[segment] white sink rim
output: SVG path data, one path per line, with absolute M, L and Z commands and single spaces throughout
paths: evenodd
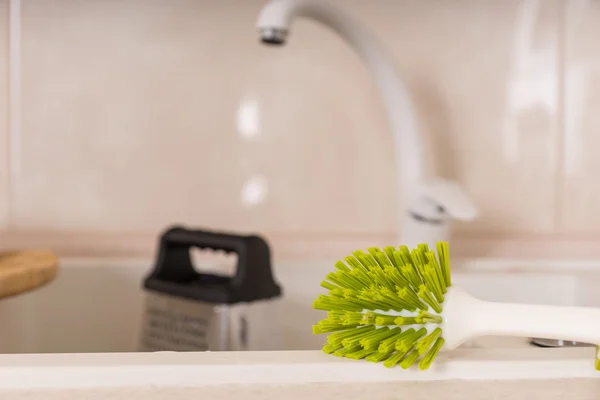
M 316 351 L 228 352 L 181 353 L 171 352 L 141 353 L 49 354 L 0 355 L 0 389 L 84 388 L 101 387 L 190 387 L 241 384 L 269 384 L 422 381 L 475 380 L 527 380 L 581 378 L 599 378 L 600 373 L 594 369 L 594 348 L 577 348 L 545 350 L 531 348 L 527 349 L 476 350 L 470 349 L 460 349 L 440 355 L 430 370 L 422 371 L 417 369 L 385 368 L 382 364 L 339 358 Z

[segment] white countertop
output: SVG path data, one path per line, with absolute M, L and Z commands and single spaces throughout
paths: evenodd
M 204 387 L 217 385 L 254 384 L 357 383 L 466 380 L 519 380 L 573 378 L 600 378 L 600 373 L 594 369 L 595 347 L 545 349 L 536 347 L 518 348 L 479 348 L 473 347 L 441 352 L 429 370 L 386 368 L 379 364 L 336 357 L 317 351 L 174 352 L 135 353 L 50 354 L 30 354 L 0 355 L 0 389 L 37 388 L 71 388 L 151 386 L 168 386 Z
M 69 400 L 74 399 L 97 400 L 129 400 L 133 399 L 156 400 L 202 399 L 221 400 L 264 400 L 268 399 L 287 400 L 325 399 L 330 400 L 390 400 L 394 399 L 411 400 L 464 400 L 468 399 L 479 400 L 498 400 L 503 399 L 522 400 L 594 400 L 600 397 L 600 379 L 573 379 L 551 380 L 542 382 L 534 380 L 506 381 L 453 381 L 431 382 L 355 383 L 334 383 L 274 385 L 231 385 L 224 387 L 178 388 L 169 387 L 145 388 L 119 388 L 73 389 L 61 391 L 35 390 L 18 390 L 0 391 L 2 398 L 14 400 Z
M 593 369 L 594 348 L 543 349 L 542 348 L 486 349 L 466 348 L 440 355 L 435 367 L 428 371 L 388 369 L 379 364 L 331 357 L 318 351 L 255 352 L 156 353 L 12 355 L 0 355 L 0 398 L 36 400 L 57 400 L 78 398 L 110 400 L 140 398 L 151 400 L 206 398 L 215 399 L 290 399 L 325 398 L 329 400 L 370 399 L 521 399 L 598 399 L 600 395 L 600 373 Z

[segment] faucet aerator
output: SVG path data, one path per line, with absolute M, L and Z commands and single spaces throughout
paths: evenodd
M 288 31 L 276 28 L 263 28 L 260 32 L 260 38 L 263 43 L 269 45 L 281 45 L 285 44 Z

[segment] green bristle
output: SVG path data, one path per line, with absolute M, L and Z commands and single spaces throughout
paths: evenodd
M 350 346 L 345 346 L 342 348 L 338 350 L 333 353 L 332 354 L 339 357 L 343 357 L 350 353 L 360 350 L 360 344 L 356 343 Z
M 325 276 L 325 280 L 323 281 L 329 281 L 330 285 L 332 283 L 336 285 L 338 287 L 343 288 L 344 286 L 344 284 L 339 281 L 337 276 L 336 272 L 330 272 Z
M 392 355 L 393 351 L 394 350 L 387 352 L 375 352 L 368 356 L 366 359 L 368 361 L 377 363 L 382 361 L 386 359 Z
M 325 311 L 336 310 L 346 310 L 361 311 L 363 308 L 350 302 L 345 299 L 335 298 L 324 295 L 319 295 L 319 297 L 315 300 L 313 304 L 313 308 Z
M 368 277 L 364 271 L 354 269 L 347 274 L 357 283 L 357 287 L 351 288 L 345 288 L 348 290 L 352 290 L 353 293 L 358 293 L 373 284 Z
M 409 249 L 406 245 L 401 245 L 403 246 L 400 246 L 398 251 L 399 251 L 404 264 L 414 264 L 414 263 L 411 257 L 411 253 Z
M 385 311 L 392 309 L 395 305 L 388 304 L 378 299 L 378 295 L 375 289 L 364 289 L 359 296 L 359 301 L 361 301 L 365 308 L 372 309 L 377 309 Z
M 379 306 L 395 307 L 394 300 L 396 299 L 392 299 L 392 302 L 388 302 L 386 298 L 381 292 L 385 289 L 381 286 L 377 287 L 373 286 L 373 287 L 363 290 L 361 294 L 365 299 L 377 304 Z
M 395 285 L 394 284 L 385 273 L 385 270 L 381 269 L 373 269 L 369 275 L 375 284 L 376 285 L 383 287 L 387 287 L 389 289 L 394 289 Z
M 378 326 L 382 326 L 395 325 L 395 317 L 393 316 L 380 316 L 376 318 L 375 323 Z
M 384 366 L 388 368 L 392 368 L 393 367 L 399 363 L 403 356 L 403 354 L 399 352 L 396 352 L 384 362 Z
M 416 248 L 411 251 L 411 257 L 415 266 L 420 270 L 422 267 L 426 262 L 423 252 L 420 248 Z
M 438 257 L 425 243 L 411 250 L 406 246 L 367 247 L 365 251 L 358 249 L 334 264 L 334 270 L 327 274 L 321 285 L 328 293 L 317 296 L 312 307 L 327 312 L 327 317 L 313 326 L 314 334 L 327 333 L 326 343 L 322 348 L 324 353 L 357 360 L 364 359 L 371 362 L 382 362 L 387 368 L 399 365 L 405 369 L 417 363 L 420 369 L 428 369 L 444 344 L 442 329 L 438 326 L 444 319 L 441 314 L 444 295 L 451 284 L 448 245 L 439 242 L 436 246 Z M 402 329 L 410 325 L 410 329 Z M 432 330 L 427 330 L 433 324 Z
M 387 275 L 389 281 L 396 286 L 403 287 L 409 286 L 410 282 L 403 276 L 400 270 L 394 267 L 387 267 L 385 271 Z
M 597 345 L 596 348 L 596 356 L 595 369 L 599 371 L 600 371 L 600 346 Z
M 425 337 L 419 340 L 415 347 L 419 353 L 421 355 L 425 354 L 427 351 L 438 337 L 442 334 L 442 330 L 438 327 L 431 333 Z
M 441 283 L 435 271 L 435 268 L 427 264 L 424 269 L 425 269 L 425 275 L 427 278 L 428 283 L 427 286 L 433 294 L 438 302 L 442 303 L 444 299 Z
M 343 323 L 343 320 L 346 313 L 349 313 L 339 310 L 332 310 L 334 311 L 329 311 L 327 314 L 327 320 L 331 322 L 339 323 Z
M 366 273 L 369 272 L 370 268 L 362 262 L 362 260 L 354 254 L 351 256 L 349 256 L 345 258 L 346 262 L 355 270 L 362 271 Z
M 400 299 L 405 303 L 422 310 L 427 310 L 428 308 L 419 298 L 417 294 L 412 290 L 406 287 L 399 289 L 397 294 Z
M 445 341 L 443 338 L 438 338 L 432 347 L 429 351 L 421 360 L 419 364 L 419 369 L 424 370 L 428 369 L 439 352 Z
M 399 316 L 401 317 L 396 317 L 394 320 L 395 324 L 399 326 L 408 325 L 412 325 L 417 324 L 416 319 L 416 317 L 405 317 Z
M 324 281 L 321 282 L 321 286 L 326 289 L 330 290 L 339 289 L 339 287 L 331 283 L 324 280 Z
M 388 353 L 394 350 L 396 343 L 409 333 L 410 330 L 415 331 L 412 328 L 402 333 L 400 328 L 397 327 L 392 329 L 394 331 L 394 335 L 387 338 L 381 341 L 377 350 L 381 353 Z
M 378 263 L 374 256 L 368 252 L 367 252 L 364 257 L 365 257 L 365 262 L 368 262 L 371 268 L 371 270 L 376 269 L 380 269 L 382 268 Z
M 429 275 L 431 274 L 427 273 L 426 269 L 429 265 L 422 265 L 420 268 L 420 273 L 423 284 L 427 287 L 429 291 L 432 291 L 432 288 L 435 288 L 435 276 L 431 276 Z
M 401 253 L 399 250 L 394 250 L 393 252 L 393 256 L 394 264 L 397 265 L 397 268 L 400 269 L 404 266 L 406 265 Z
M 420 311 L 419 314 L 418 318 L 419 318 L 421 322 L 419 323 L 432 323 L 439 324 L 443 322 L 443 318 L 438 315 L 432 314 L 428 312 L 424 311 Z
M 312 329 L 313 334 L 317 334 L 333 332 L 338 331 L 345 329 L 347 329 L 347 327 L 327 327 L 323 328 L 323 327 L 318 325 L 314 325 L 313 324 Z
M 374 268 L 378 266 L 374 259 L 368 254 L 361 250 L 356 250 L 358 251 L 353 252 L 353 254 L 359 261 L 367 271 L 369 271 Z
M 422 281 L 419 274 L 415 268 L 412 264 L 406 264 L 400 268 L 402 274 L 414 288 L 418 288 L 418 286 L 422 284 Z
M 351 267 L 351 274 L 359 281 L 360 281 L 363 286 L 367 286 L 372 283 L 369 279 L 368 275 L 369 269 L 364 265 L 360 261 L 360 260 L 355 257 L 346 257 L 346 260 Z
M 380 250 L 377 251 L 372 254 L 375 258 L 381 268 L 381 269 L 385 269 L 387 267 L 393 267 L 393 265 L 385 253 Z
M 367 254 L 373 257 L 377 253 L 382 251 L 377 247 L 373 246 L 369 246 L 371 247 L 366 247 L 366 254 Z
M 400 364 L 401 368 L 406 369 L 407 369 L 412 366 L 419 356 L 419 353 L 415 350 L 414 350 L 400 362 Z
M 338 270 L 343 271 L 349 271 L 352 269 L 350 268 L 340 260 L 338 260 L 334 265 Z
M 330 354 L 342 348 L 343 346 L 340 344 L 333 345 L 331 344 L 325 344 L 321 350 L 327 354 Z
M 374 325 L 377 317 L 377 314 L 371 311 L 368 311 L 363 314 L 363 318 L 361 322 L 363 324 Z
M 385 246 L 383 250 L 392 266 L 397 269 L 401 265 L 399 265 L 394 257 L 395 247 L 393 246 Z
M 354 292 L 350 292 L 346 293 L 345 300 L 350 303 L 355 305 L 357 307 L 363 307 L 359 310 L 365 309 L 364 308 L 388 310 L 391 308 L 383 303 L 376 301 L 371 294 L 367 291 L 363 290 L 358 294 Z
M 361 253 L 361 257 L 363 258 L 362 262 L 369 267 L 370 270 L 374 268 L 379 268 L 379 266 L 376 261 L 375 258 L 367 251 L 367 253 L 363 252 Z
M 393 330 L 386 328 L 380 328 L 375 331 L 375 334 L 365 337 L 361 339 L 360 343 L 364 349 L 373 351 L 377 350 L 381 341 L 390 337 L 395 336 L 395 332 Z
M 356 336 L 362 335 L 366 332 L 376 329 L 373 325 L 369 326 L 366 326 L 359 329 L 349 329 L 345 331 L 341 332 L 337 332 L 330 334 L 327 338 L 327 342 L 334 345 L 342 343 L 343 340 L 349 338 Z
M 360 270 L 364 272 L 367 272 L 367 270 L 360 262 L 356 257 L 352 256 L 348 256 L 344 258 L 344 259 L 348 265 L 350 265 L 353 270 Z
M 424 274 L 425 258 L 419 249 L 414 249 L 411 253 L 412 259 L 414 263 L 413 264 L 416 270 L 417 271 L 421 281 L 424 283 L 425 282 L 424 278 Z
M 426 255 L 428 260 L 429 265 L 434 269 L 436 278 L 440 284 L 443 294 L 447 293 L 447 288 L 446 283 L 442 269 L 433 251 L 429 251 Z
M 331 272 L 326 275 L 326 280 L 327 280 L 335 285 L 340 288 L 346 288 L 353 287 L 353 286 L 352 282 L 349 282 L 341 273 L 340 275 L 340 271 L 335 271 L 337 272 Z
M 374 284 L 376 284 L 374 283 L 369 275 L 369 272 L 366 271 L 362 268 L 353 268 L 351 272 L 350 273 L 355 279 L 358 282 L 362 285 L 362 288 L 370 286 Z
M 450 268 L 448 243 L 444 242 L 439 242 L 441 243 L 437 243 L 437 249 L 439 261 L 444 277 L 446 283 L 446 287 L 451 287 L 451 279 Z
M 411 333 L 400 340 L 397 341 L 396 346 L 396 350 L 403 351 L 407 352 L 412 349 L 421 337 L 427 333 L 427 328 L 420 328 L 420 329 Z
M 398 303 L 403 305 L 402 307 L 398 309 L 394 309 L 394 311 L 397 311 L 406 310 L 410 312 L 414 312 L 418 309 L 413 304 L 409 304 L 402 299 L 398 298 L 397 301 Z
M 342 326 L 343 325 L 356 325 L 360 324 L 363 318 L 363 314 L 359 312 L 349 311 L 348 311 L 340 318 Z
M 313 327 L 313 333 L 323 333 L 332 332 L 358 326 L 358 324 L 350 325 L 352 324 L 345 325 L 336 322 L 332 322 L 327 319 L 320 321 L 315 325 Z
M 358 335 L 354 335 L 350 337 L 346 338 L 341 341 L 345 348 L 353 345 L 357 343 L 362 345 L 363 339 L 367 339 L 371 337 L 376 337 L 379 333 L 381 331 L 373 326 L 376 329 L 362 330 Z
M 411 351 L 410 347 L 409 349 L 405 349 L 396 351 L 396 353 L 400 360 L 404 359 L 404 357 Z
M 419 288 L 418 295 L 426 303 L 437 312 L 440 313 L 442 312 L 442 309 L 440 305 L 437 301 L 431 294 L 425 285 L 421 285 Z
M 362 347 L 364 345 L 361 343 L 368 343 L 372 338 L 376 338 L 380 336 L 381 329 L 371 329 L 373 330 L 365 331 L 361 332 L 359 335 L 355 335 L 351 337 L 343 339 L 342 343 L 345 347 L 349 347 L 359 343 Z
M 389 304 L 393 310 L 398 311 L 404 309 L 415 309 L 415 307 L 409 303 L 398 297 L 397 293 L 395 293 L 392 289 L 386 288 L 382 288 L 377 294 L 377 299 L 385 304 Z
M 338 282 L 337 284 L 341 287 L 356 290 L 361 290 L 365 285 L 352 274 L 349 272 L 343 271 L 339 271 L 335 274 Z
M 358 360 L 362 359 L 372 354 L 377 354 L 372 350 L 368 350 L 362 349 L 364 350 L 359 350 L 352 353 L 346 355 L 347 358 Z

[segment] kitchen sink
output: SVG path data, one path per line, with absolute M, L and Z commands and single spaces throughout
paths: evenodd
M 46 286 L 35 291 L 0 302 L 0 353 L 71 353 L 132 352 L 136 349 L 144 303 L 144 292 L 141 287 L 142 280 L 152 264 L 151 260 L 88 259 L 62 259 L 58 278 Z M 600 306 L 600 262 L 560 263 L 550 261 L 488 260 L 472 260 L 454 263 L 453 268 L 453 284 L 459 285 L 473 295 L 484 300 L 559 305 Z M 272 321 L 281 333 L 281 344 L 278 350 L 319 350 L 323 344 L 324 335 L 312 335 L 312 325 L 324 316 L 324 312 L 312 309 L 313 299 L 324 290 L 318 285 L 332 267 L 331 261 L 302 261 L 276 262 L 275 269 L 276 277 L 283 287 L 284 295 L 280 302 L 281 318 Z M 530 338 L 484 337 L 466 344 L 462 347 L 474 349 L 517 348 L 521 349 L 535 347 Z M 537 338 L 539 346 L 577 346 L 586 344 L 575 343 L 544 342 L 543 338 Z M 265 335 L 273 334 L 274 326 L 253 326 L 250 320 L 250 329 L 263 330 Z
M 38 290 L 0 302 L 0 354 L 0 376 L 0 397 L 26 400 L 47 399 L 49 388 L 58 397 L 95 399 L 141 397 L 152 399 L 206 396 L 223 397 L 303 399 L 307 397 L 357 399 L 398 397 L 414 399 L 496 399 L 500 398 L 595 399 L 600 391 L 600 373 L 594 368 L 595 348 L 574 346 L 542 347 L 532 344 L 530 338 L 494 337 L 479 338 L 453 351 L 442 351 L 429 370 L 386 368 L 378 364 L 329 356 L 320 351 L 324 337 L 312 334 L 311 326 L 323 316 L 323 312 L 311 309 L 312 300 L 322 291 L 318 283 L 331 268 L 329 262 L 289 262 L 276 265 L 277 280 L 283 285 L 282 319 L 273 321 L 282 332 L 281 350 L 234 352 L 135 352 L 145 296 L 140 283 L 152 263 L 142 260 L 62 259 L 59 278 Z M 542 304 L 600 306 L 600 295 L 596 289 L 600 281 L 600 263 L 560 265 L 547 262 L 531 263 L 502 260 L 480 260 L 454 265 L 453 282 L 481 299 Z M 274 325 L 253 327 L 272 336 Z

